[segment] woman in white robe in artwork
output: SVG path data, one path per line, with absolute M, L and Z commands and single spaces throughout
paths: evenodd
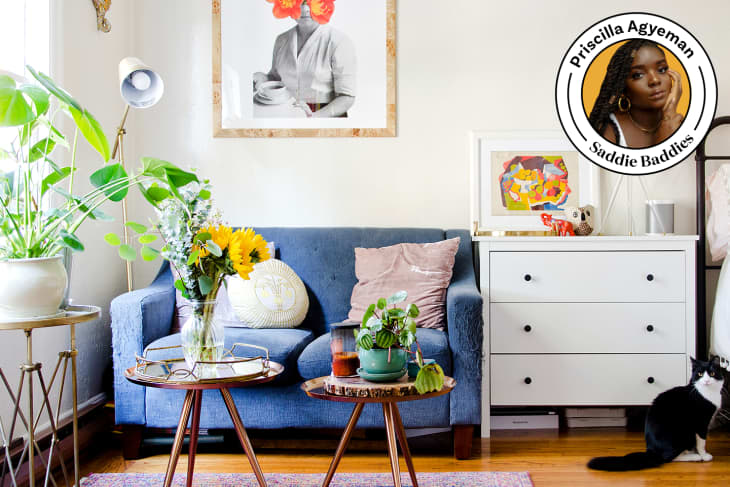
M 279 35 L 274 43 L 272 66 L 268 73 L 254 72 L 254 90 L 263 81 L 281 81 L 300 104 L 305 104 L 312 117 L 347 117 L 347 111 L 354 105 L 356 93 L 356 58 L 353 43 L 345 34 L 333 28 L 328 24 L 321 25 L 311 18 L 309 7 L 305 1 L 301 8 L 301 14 L 296 26 Z

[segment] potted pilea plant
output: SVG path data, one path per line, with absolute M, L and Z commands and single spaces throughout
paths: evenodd
M 172 164 L 154 160 L 146 162 L 140 170 L 129 175 L 121 164 L 106 164 L 111 159 L 108 140 L 97 120 L 68 93 L 47 76 L 28 66 L 28 70 L 39 84 L 24 83 L 19 76 L 0 75 L 0 129 L 11 134 L 9 146 L 0 148 L 0 158 L 9 171 L 0 171 L 0 291 L 0 318 L 12 319 L 52 315 L 58 312 L 68 281 L 61 254 L 62 250 L 82 251 L 84 247 L 76 232 L 86 219 L 105 220 L 111 219 L 99 209 L 107 201 L 120 202 L 127 194 L 129 186 L 137 186 L 148 200 L 160 193 L 147 190 L 154 183 L 175 192 L 177 188 L 197 179 L 195 175 L 180 169 Z M 74 180 L 79 134 L 98 152 L 105 165 L 89 176 L 94 189 L 81 195 L 75 195 Z M 76 124 L 71 142 L 59 131 L 57 118 L 64 114 Z M 70 154 L 51 154 L 59 147 L 66 149 Z M 68 156 L 68 163 L 60 162 Z
M 361 367 L 360 374 L 363 378 L 370 380 L 394 380 L 406 374 L 406 363 L 409 355 L 413 355 L 419 368 L 414 387 L 421 394 L 442 389 L 444 382 L 444 374 L 442 368 L 436 363 L 425 364 L 420 346 L 417 340 L 417 318 L 419 314 L 417 306 L 412 303 L 403 307 L 397 306 L 406 301 L 407 291 L 400 291 L 387 298 L 382 298 L 368 307 L 363 317 L 361 328 L 355 331 Z M 410 350 L 414 343 L 417 351 Z

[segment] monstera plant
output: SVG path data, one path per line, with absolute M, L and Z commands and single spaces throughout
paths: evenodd
M 120 163 L 109 164 L 110 152 L 108 140 L 99 123 L 87 109 L 48 76 L 28 66 L 28 70 L 38 84 L 23 82 L 20 76 L 0 75 L 0 127 L 7 145 L 0 148 L 1 167 L 9 170 L 0 172 L 0 271 L 3 277 L 0 287 L 0 316 L 13 317 L 33 316 L 56 313 L 68 280 L 59 254 L 64 248 L 79 252 L 85 248 L 76 232 L 86 220 L 110 220 L 100 207 L 107 201 L 119 202 L 126 196 L 130 187 L 136 186 L 149 201 L 159 200 L 161 192 L 150 189 L 162 185 L 173 193 L 179 187 L 197 180 L 196 176 L 164 161 L 149 160 L 138 170 L 128 173 Z M 80 138 L 84 140 L 99 154 L 102 166 L 89 176 L 93 189 L 76 195 L 75 179 Z M 60 121 L 65 117 L 73 122 L 73 134 L 68 138 L 60 128 Z M 28 265 L 44 267 L 36 282 L 28 278 Z M 55 290 L 41 292 L 27 287 L 39 284 Z

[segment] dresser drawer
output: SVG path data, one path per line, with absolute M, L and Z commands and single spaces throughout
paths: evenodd
M 609 252 L 597 251 L 561 252 L 489 252 L 489 298 L 492 302 L 685 302 L 685 253 L 680 251 L 655 251 L 651 252 L 619 251 Z
M 684 353 L 686 349 L 685 324 L 685 303 L 490 303 L 490 353 L 523 353 Z
M 684 354 L 613 354 L 593 355 L 583 354 L 561 355 L 492 355 L 490 375 L 491 381 L 491 405 L 648 405 L 660 393 L 672 387 L 687 384 L 687 360 Z

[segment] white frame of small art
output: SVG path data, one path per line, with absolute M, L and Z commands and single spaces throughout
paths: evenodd
M 542 222 L 540 215 L 542 211 L 528 212 L 524 215 L 495 215 L 492 206 L 492 156 L 492 152 L 514 152 L 516 156 L 521 151 L 534 153 L 543 151 L 547 153 L 569 152 L 578 158 L 579 184 L 579 206 L 591 205 L 595 208 L 594 229 L 599 228 L 601 223 L 600 192 L 600 169 L 583 157 L 562 133 L 553 131 L 543 132 L 532 131 L 504 132 L 472 131 L 470 135 L 471 173 L 471 227 L 474 234 L 500 234 L 500 232 L 538 232 L 550 230 Z M 562 218 L 562 211 L 546 211 L 558 218 Z

